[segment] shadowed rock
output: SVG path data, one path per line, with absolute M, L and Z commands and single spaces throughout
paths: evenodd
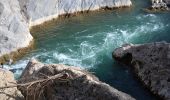
M 167 5 L 170 6 L 170 0 L 164 0 Z
M 144 84 L 145 85 L 155 94 L 158 95 L 166 100 L 170 100 L 170 45 L 169 43 L 161 42 L 156 42 L 158 43 L 153 43 L 137 45 L 128 44 L 124 45 L 121 47 L 116 49 L 113 53 L 113 58 L 114 58 L 118 61 L 124 64 L 131 66 L 134 71 Z
M 36 61 L 37 60 L 33 60 L 28 63 L 28 64 L 26 68 L 22 74 L 20 80 L 17 82 L 24 84 L 28 82 L 34 82 L 38 80 L 40 80 L 38 81 L 48 78 L 54 79 L 49 81 L 46 83 L 42 83 L 44 84 L 39 83 L 35 85 L 29 86 L 29 88 L 25 87 L 19 87 L 19 88 L 27 99 L 28 100 L 133 100 L 135 99 L 128 95 L 113 88 L 107 84 L 102 82 L 98 80 L 98 78 L 86 71 L 76 67 L 63 65 L 59 64 L 54 64 L 50 65 L 41 63 Z M 59 74 L 60 78 L 53 78 Z M 63 74 L 60 76 L 61 73 L 65 73 Z

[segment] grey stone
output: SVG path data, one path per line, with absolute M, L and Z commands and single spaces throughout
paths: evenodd
M 157 43 L 152 43 L 135 45 L 129 44 L 130 45 L 125 45 L 121 47 L 116 49 L 113 53 L 113 58 L 114 58 L 118 61 L 126 65 L 133 66 L 131 67 L 144 84 L 146 86 L 155 94 L 165 99 L 166 100 L 170 100 L 170 44 L 165 42 L 155 42 Z
M 44 86 L 35 85 L 34 87 L 29 86 L 33 89 L 32 92 L 25 92 L 29 90 L 28 89 L 27 87 L 19 87 L 19 88 L 27 99 L 28 100 L 33 100 L 33 96 L 37 100 L 134 100 L 134 98 L 133 98 L 127 94 L 121 92 L 105 83 L 102 82 L 96 77 L 90 73 L 77 67 L 69 66 L 58 64 L 43 64 L 39 62 L 34 59 L 35 60 L 30 61 L 25 69 L 22 74 L 21 77 L 18 82 L 24 84 L 28 82 L 31 82 L 47 78 L 56 75 L 60 73 L 66 73 L 67 78 L 67 82 L 63 82 L 58 80 L 54 80 L 48 83 L 51 83 L 49 84 L 45 84 L 45 87 L 40 91 L 39 92 L 37 86 L 42 87 Z M 33 93 L 34 89 L 37 89 L 36 93 Z M 38 93 L 42 92 L 41 93 L 41 94 Z
M 67 14 L 72 14 L 78 12 L 85 11 L 90 10 L 88 11 L 96 10 L 102 8 L 109 7 L 111 8 L 116 7 L 131 6 L 132 4 L 133 3 L 129 0 L 19 0 L 21 8 L 23 8 L 24 11 L 27 16 L 28 19 L 29 17 L 30 22 L 30 26 L 32 26 L 40 24 L 46 21 L 50 20 L 54 18 L 56 18 L 60 15 Z
M 170 0 L 164 0 L 165 3 L 170 6 Z
M 33 39 L 29 31 L 29 29 L 28 25 L 23 17 L 23 15 L 21 13 L 19 3 L 17 0 L 0 0 L 0 56 L 11 53 L 11 52 L 16 51 L 21 48 L 27 47 Z
M 169 10 L 168 5 L 167 7 L 168 3 L 168 0 L 167 1 L 165 0 L 152 0 L 152 8 L 155 9 L 161 10 L 159 9 L 164 10 Z
M 16 88 L 18 87 L 11 87 L 10 86 L 12 86 L 16 85 L 16 81 L 15 81 L 13 73 L 9 71 L 4 70 L 0 68 L 0 88 L 1 88 L 3 89 L 0 89 L 0 100 L 24 100 L 24 98 L 20 91 Z M 2 88 L 3 87 L 8 87 L 9 86 L 10 88 Z

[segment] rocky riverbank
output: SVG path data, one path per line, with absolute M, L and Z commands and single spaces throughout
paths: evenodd
M 57 18 L 59 15 L 76 13 L 77 12 L 89 11 L 107 7 L 108 8 L 115 8 L 127 6 L 131 6 L 131 4 L 132 4 L 130 0 L 83 0 L 51 0 L 53 1 L 45 0 L 40 0 L 42 1 L 36 0 L 0 0 L 0 51 L 0 58 L 1 58 L 0 62 L 2 62 L 7 60 L 10 58 L 14 58 L 9 54 L 12 52 L 18 52 L 18 53 L 15 54 L 19 55 L 22 53 L 17 51 L 19 50 L 19 48 L 21 52 L 23 48 L 30 46 L 31 42 L 32 40 L 33 42 L 33 38 L 31 35 L 29 30 L 32 26 L 44 23 L 46 21 L 52 20 L 53 18 Z M 6 59 L 5 55 L 9 55 L 8 59 Z
M 169 7 L 168 7 L 170 4 L 170 0 L 152 0 L 151 4 L 152 2 L 152 5 L 150 9 L 153 10 L 169 10 Z
M 122 92 L 121 92 L 105 83 L 102 82 L 96 77 L 89 72 L 85 70 L 83 70 L 77 67 L 69 66 L 58 64 L 44 64 L 39 62 L 34 59 L 28 63 L 28 64 L 22 74 L 20 79 L 18 80 L 17 85 L 11 72 L 0 69 L 0 84 L 2 89 L 1 98 L 1 100 L 3 96 L 3 100 L 7 100 L 7 98 L 12 98 L 9 100 L 25 100 L 23 99 L 30 100 L 136 100 L 127 94 Z M 21 94 L 22 92 L 23 96 Z
M 114 58 L 121 63 L 122 63 L 129 66 L 130 68 L 130 66 L 139 78 L 144 84 L 146 86 L 155 94 L 159 96 L 165 100 L 170 100 L 170 66 L 169 68 L 170 62 L 170 44 L 165 42 L 156 42 L 158 43 L 153 43 L 137 45 L 129 44 L 124 45 L 121 47 L 116 49 L 113 53 L 113 58 Z

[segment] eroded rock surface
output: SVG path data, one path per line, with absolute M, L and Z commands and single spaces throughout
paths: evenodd
M 170 44 L 165 42 L 156 42 L 158 43 L 153 43 L 137 45 L 127 44 L 121 47 L 116 49 L 113 53 L 113 57 L 118 61 L 127 65 L 132 66 L 132 68 L 141 80 L 154 94 L 158 95 L 166 100 L 170 100 Z
M 35 60 L 31 60 L 28 64 L 26 68 L 22 74 L 20 79 L 18 83 L 26 84 L 24 83 L 45 79 L 64 73 L 60 78 L 61 79 L 56 79 L 49 81 L 46 82 L 40 85 L 37 84 L 34 86 L 29 85 L 29 88 L 27 87 L 19 87 L 22 92 L 27 99 L 28 100 L 133 100 L 135 99 L 128 95 L 113 88 L 107 84 L 100 81 L 99 81 L 97 77 L 86 71 L 76 67 L 57 64 L 49 65 L 40 63 Z M 43 87 L 40 92 L 38 87 Z M 31 90 L 28 89 L 31 88 L 32 90 L 32 92 L 30 92 Z M 36 93 L 33 92 L 34 91 L 36 91 Z
M 1 88 L 3 87 L 14 86 L 16 83 L 15 79 L 14 81 L 14 76 L 12 72 L 1 69 L 0 70 L 0 89 L 1 87 L 0 92 L 0 100 L 23 100 L 24 99 L 22 95 L 18 89 L 16 88 L 18 87 L 5 88 Z
M 101 8 L 110 7 L 108 8 L 118 7 L 131 6 L 132 4 L 131 0 L 19 0 L 20 2 L 21 7 L 24 11 L 27 17 L 29 18 L 30 22 L 30 26 L 32 26 L 43 23 L 45 21 L 52 20 L 50 19 L 56 18 L 60 15 L 66 14 L 70 14 L 83 11 L 89 11 L 96 10 Z
M 169 9 L 167 5 L 169 4 L 169 0 L 152 0 L 152 7 L 153 9 L 164 10 L 169 10 Z
M 26 22 L 25 18 L 21 13 L 21 11 L 18 0 L 0 0 L 0 56 L 5 55 L 3 54 L 8 54 L 14 51 L 16 51 L 21 48 L 27 47 L 30 43 L 31 40 L 32 42 L 32 37 L 29 31 L 28 23 Z

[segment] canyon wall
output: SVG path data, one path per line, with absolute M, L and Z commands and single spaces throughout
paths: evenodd
M 132 4 L 130 0 L 49 0 L 20 0 L 20 4 L 30 21 L 30 26 L 34 26 L 43 23 L 45 21 L 52 20 L 50 19 L 56 18 L 60 15 L 67 14 L 71 14 L 76 12 L 87 11 L 97 10 L 98 9 L 107 7 L 111 8 L 115 7 L 130 6 Z
M 12 51 L 16 51 L 21 48 L 28 46 L 31 40 L 33 39 L 29 31 L 28 24 L 26 21 L 24 16 L 22 15 L 21 10 L 19 4 L 20 3 L 16 0 L 0 0 L 0 56 L 11 53 Z
M 129 6 L 132 4 L 130 0 L 0 0 L 0 57 L 1 59 L 3 55 L 10 54 L 10 53 L 15 51 L 15 52 L 19 49 L 24 48 L 29 46 L 31 41 L 33 40 L 33 38 L 30 33 L 29 28 L 35 25 L 41 24 L 46 21 L 51 20 L 58 17 L 59 15 L 77 13 L 75 12 L 87 11 L 96 10 L 102 8 L 108 7 L 113 8 L 120 7 Z

